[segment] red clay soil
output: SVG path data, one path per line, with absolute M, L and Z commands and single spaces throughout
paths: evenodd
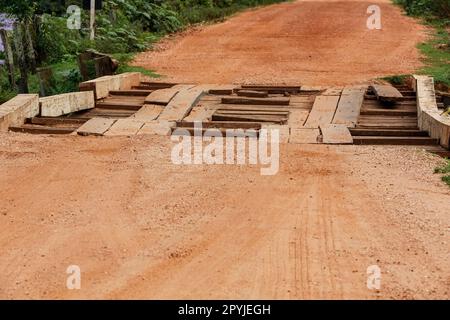
M 361 82 L 379 77 L 397 74 L 411 73 L 421 66 L 420 57 L 415 45 L 426 39 L 425 28 L 412 19 L 403 15 L 399 7 L 392 5 L 388 0 L 356 1 L 297 1 L 293 3 L 285 3 L 247 11 L 219 24 L 200 27 L 170 38 L 160 43 L 156 50 L 143 53 L 137 56 L 134 64 L 156 71 L 171 81 L 201 83 L 298 83 L 314 85 L 340 85 Z M 366 10 L 372 3 L 381 7 L 382 30 L 370 30 L 365 26 L 369 15 Z
M 17 134 L 0 134 L 0 299 L 130 298 L 177 299 L 221 298 L 228 299 L 337 299 L 344 298 L 379 299 L 418 299 L 449 298 L 450 267 L 448 254 L 450 189 L 432 172 L 441 160 L 416 148 L 306 145 L 282 145 L 280 171 L 276 176 L 261 176 L 258 166 L 216 165 L 181 166 L 170 163 L 171 142 L 167 137 L 99 138 L 29 136 Z M 82 273 L 81 290 L 68 290 L 66 268 L 78 264 Z M 367 267 L 377 264 L 381 270 L 381 289 L 372 291 L 367 288 Z

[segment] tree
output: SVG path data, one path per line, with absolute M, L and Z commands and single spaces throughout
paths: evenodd
M 30 70 L 34 72 L 36 71 L 36 66 L 33 41 L 31 34 L 32 23 L 35 11 L 38 6 L 38 1 L 32 0 L 15 0 L 12 2 L 9 0 L 0 0 L 0 12 L 3 12 L 15 18 L 16 22 L 14 26 L 13 37 L 14 46 L 17 57 L 17 60 L 20 72 L 19 91 L 22 93 L 28 93 L 28 73 Z

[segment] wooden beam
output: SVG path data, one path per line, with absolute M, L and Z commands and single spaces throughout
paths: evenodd
M 156 90 L 146 97 L 145 102 L 146 104 L 167 105 L 179 92 L 183 90 L 187 90 L 195 86 L 193 85 L 176 85 L 172 87 L 164 89 Z
M 251 98 L 229 97 L 223 97 L 222 100 L 222 104 L 231 104 L 252 105 L 276 105 L 285 106 L 290 104 L 290 99 L 288 98 Z
M 244 90 L 237 90 L 236 93 L 238 96 L 245 97 L 250 97 L 263 98 L 267 98 L 268 96 L 268 92 L 266 91 L 262 91 Z
M 114 91 L 109 91 L 110 95 L 129 96 L 143 96 L 147 97 L 148 95 L 152 93 L 152 90 L 112 90 Z
M 335 124 L 342 124 L 348 127 L 354 127 L 357 123 L 361 108 L 364 100 L 364 96 L 366 89 L 357 89 L 345 88 L 344 93 L 341 97 L 338 104 L 332 123 Z
M 79 128 L 78 127 L 77 133 L 78 135 L 87 136 L 92 135 L 97 136 L 101 136 L 114 124 L 116 120 L 104 118 L 92 118 L 84 124 Z
M 117 102 L 110 101 L 106 102 L 97 102 L 96 104 L 96 108 L 103 109 L 107 109 L 126 110 L 132 110 L 136 111 L 142 108 L 143 104 L 135 104 L 124 102 Z
M 224 121 L 211 121 L 209 122 L 201 122 L 202 128 L 217 128 L 240 129 L 260 129 L 261 127 L 261 123 L 259 122 L 246 122 Z M 180 121 L 176 123 L 178 128 L 193 127 L 196 123 L 197 122 L 192 122 Z
M 192 109 L 198 102 L 201 98 L 204 92 L 200 90 L 184 90 L 179 92 L 165 108 L 158 118 L 159 120 L 176 121 L 180 121 L 190 113 Z
M 351 134 L 346 125 L 338 124 L 328 124 L 320 126 L 324 144 L 353 144 L 353 139 Z
M 395 87 L 388 85 L 379 85 L 375 84 L 370 86 L 370 88 L 377 98 L 379 100 L 383 102 L 390 103 L 395 103 L 401 99 L 403 98 L 403 96 Z
M 310 128 L 319 128 L 319 126 L 329 124 L 331 123 L 335 113 L 339 100 L 339 96 L 317 96 L 312 109 L 308 118 L 305 124 L 305 127 Z
M 69 134 L 73 132 L 78 129 L 75 127 L 67 127 L 63 128 L 57 127 L 44 126 L 34 125 L 22 125 L 24 126 L 16 127 L 10 127 L 9 130 L 15 132 L 27 133 L 34 134 Z
M 62 125 L 66 124 L 79 125 L 85 124 L 84 123 L 89 120 L 85 118 L 73 118 L 63 117 L 59 118 L 51 117 L 34 117 L 30 119 L 29 118 L 29 123 L 33 124 L 50 126 L 51 125 L 58 125 L 62 124 Z

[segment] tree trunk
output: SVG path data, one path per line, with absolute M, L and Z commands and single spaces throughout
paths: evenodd
M 13 90 L 16 90 L 15 76 L 14 63 L 14 59 L 12 50 L 9 41 L 8 35 L 6 30 L 0 30 L 0 36 L 5 50 L 4 50 L 6 58 L 6 65 L 8 72 L 8 77 L 10 85 Z
M 21 23 L 16 23 L 14 29 L 13 35 L 15 51 L 16 53 L 19 69 L 20 71 L 19 90 L 20 93 L 28 93 L 28 71 L 26 58 L 24 48 L 23 46 L 24 40 Z
M 28 64 L 30 70 L 34 75 L 36 72 L 36 56 L 33 42 L 34 43 L 32 34 L 33 28 L 32 24 L 28 22 L 24 22 L 26 23 L 23 23 L 24 37 L 26 45 L 26 52 Z

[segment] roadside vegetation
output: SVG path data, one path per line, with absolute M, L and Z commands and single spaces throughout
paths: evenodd
M 435 169 L 435 173 L 438 174 L 443 174 L 442 180 L 450 186 L 450 159 L 447 159 L 447 164 L 442 166 Z
M 450 0 L 394 0 L 394 2 L 400 5 L 404 8 L 408 15 L 420 18 L 429 26 L 435 29 L 434 35 L 430 40 L 419 45 L 419 48 L 426 58 L 425 61 L 426 66 L 419 73 L 428 74 L 434 77 L 436 82 L 450 86 Z
M 20 23 L 22 35 L 10 31 L 11 45 L 14 52 L 15 73 L 13 86 L 10 81 L 5 66 L 0 66 L 0 104 L 21 92 L 39 92 L 39 83 L 35 67 L 51 66 L 53 73 L 54 94 L 74 91 L 81 79 L 77 63 L 78 54 L 88 49 L 94 49 L 105 54 L 109 54 L 121 63 L 118 72 L 141 71 L 147 75 L 157 77 L 154 73 L 138 67 L 133 67 L 128 64 L 133 58 L 135 53 L 149 49 L 157 41 L 165 35 L 182 30 L 192 24 L 221 20 L 230 15 L 247 8 L 281 2 L 286 0 L 121 0 L 103 0 L 103 8 L 96 13 L 96 36 L 94 41 L 89 40 L 89 12 L 82 9 L 81 18 L 82 24 L 79 30 L 67 29 L 67 9 L 70 4 L 82 7 L 83 0 L 13 0 L 0 0 L 0 13 L 6 13 Z M 33 54 L 27 55 L 27 48 L 15 48 L 14 43 L 17 36 L 30 40 Z M 26 52 L 21 64 L 20 50 Z M 0 51 L 0 60 L 6 60 L 5 54 Z M 27 41 L 19 41 L 27 45 Z

